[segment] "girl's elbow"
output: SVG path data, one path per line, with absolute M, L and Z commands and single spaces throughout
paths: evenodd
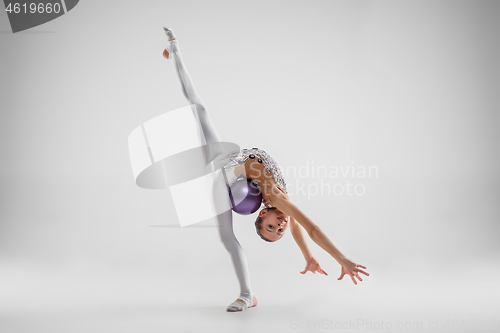
M 308 231 L 308 233 L 311 239 L 313 240 L 318 239 L 318 237 L 321 231 L 320 229 L 317 225 L 313 225 L 315 226 L 310 227 Z

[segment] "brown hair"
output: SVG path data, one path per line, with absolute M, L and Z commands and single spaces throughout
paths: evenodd
M 261 234 L 260 229 L 261 231 L 262 218 L 259 216 L 257 216 L 255 223 L 256 231 L 259 236 L 264 240 L 268 242 L 274 242 L 280 239 L 281 239 L 281 237 L 273 241 L 266 238 Z M 264 209 L 273 210 L 277 208 L 275 207 L 267 208 L 267 207 Z

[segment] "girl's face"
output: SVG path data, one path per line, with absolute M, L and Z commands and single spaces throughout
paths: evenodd
M 288 227 L 289 223 L 289 216 L 287 216 L 282 212 L 278 209 L 262 209 L 259 213 L 260 218 L 261 216 L 262 222 L 260 232 L 265 238 L 274 241 L 281 238 Z

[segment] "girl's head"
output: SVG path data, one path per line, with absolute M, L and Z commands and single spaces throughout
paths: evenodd
M 273 207 L 274 208 L 265 208 L 260 211 L 255 223 L 257 234 L 264 240 L 269 242 L 273 242 L 279 240 L 283 235 L 289 224 L 289 216 L 287 216 L 277 208 Z

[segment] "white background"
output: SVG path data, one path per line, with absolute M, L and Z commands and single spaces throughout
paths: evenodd
M 21 33 L 11 34 L 6 12 L 0 13 L 0 104 L 0 189 L 0 332 L 240 332 L 333 331 L 340 325 L 352 331 L 371 329 L 409 331 L 427 330 L 477 332 L 467 324 L 500 326 L 496 310 L 499 306 L 499 151 L 499 1 L 98 1 L 86 0 L 60 18 Z M 332 167 L 377 166 L 378 177 L 324 179 L 330 184 L 350 182 L 363 184 L 365 195 L 305 195 L 291 190 L 291 199 L 316 222 L 348 257 L 368 267 L 370 276 L 356 286 L 347 278 L 338 282 L 340 267 L 335 260 L 310 241 L 313 252 L 329 275 L 299 274 L 305 263 L 290 234 L 277 243 L 265 243 L 255 234 L 254 217 L 235 216 L 235 232 L 248 257 L 253 289 L 260 305 L 242 313 L 225 313 L 225 307 L 237 298 L 239 290 L 229 256 L 218 239 L 217 230 L 208 224 L 193 228 L 179 228 L 169 191 L 141 189 L 134 184 L 126 140 L 133 128 L 158 115 L 186 105 L 172 64 L 161 56 L 167 40 L 161 26 L 170 25 L 176 33 L 186 65 L 222 139 L 237 143 L 243 148 L 259 147 L 270 153 L 285 171 L 307 165 Z M 287 175 L 287 183 L 319 184 L 320 179 Z

